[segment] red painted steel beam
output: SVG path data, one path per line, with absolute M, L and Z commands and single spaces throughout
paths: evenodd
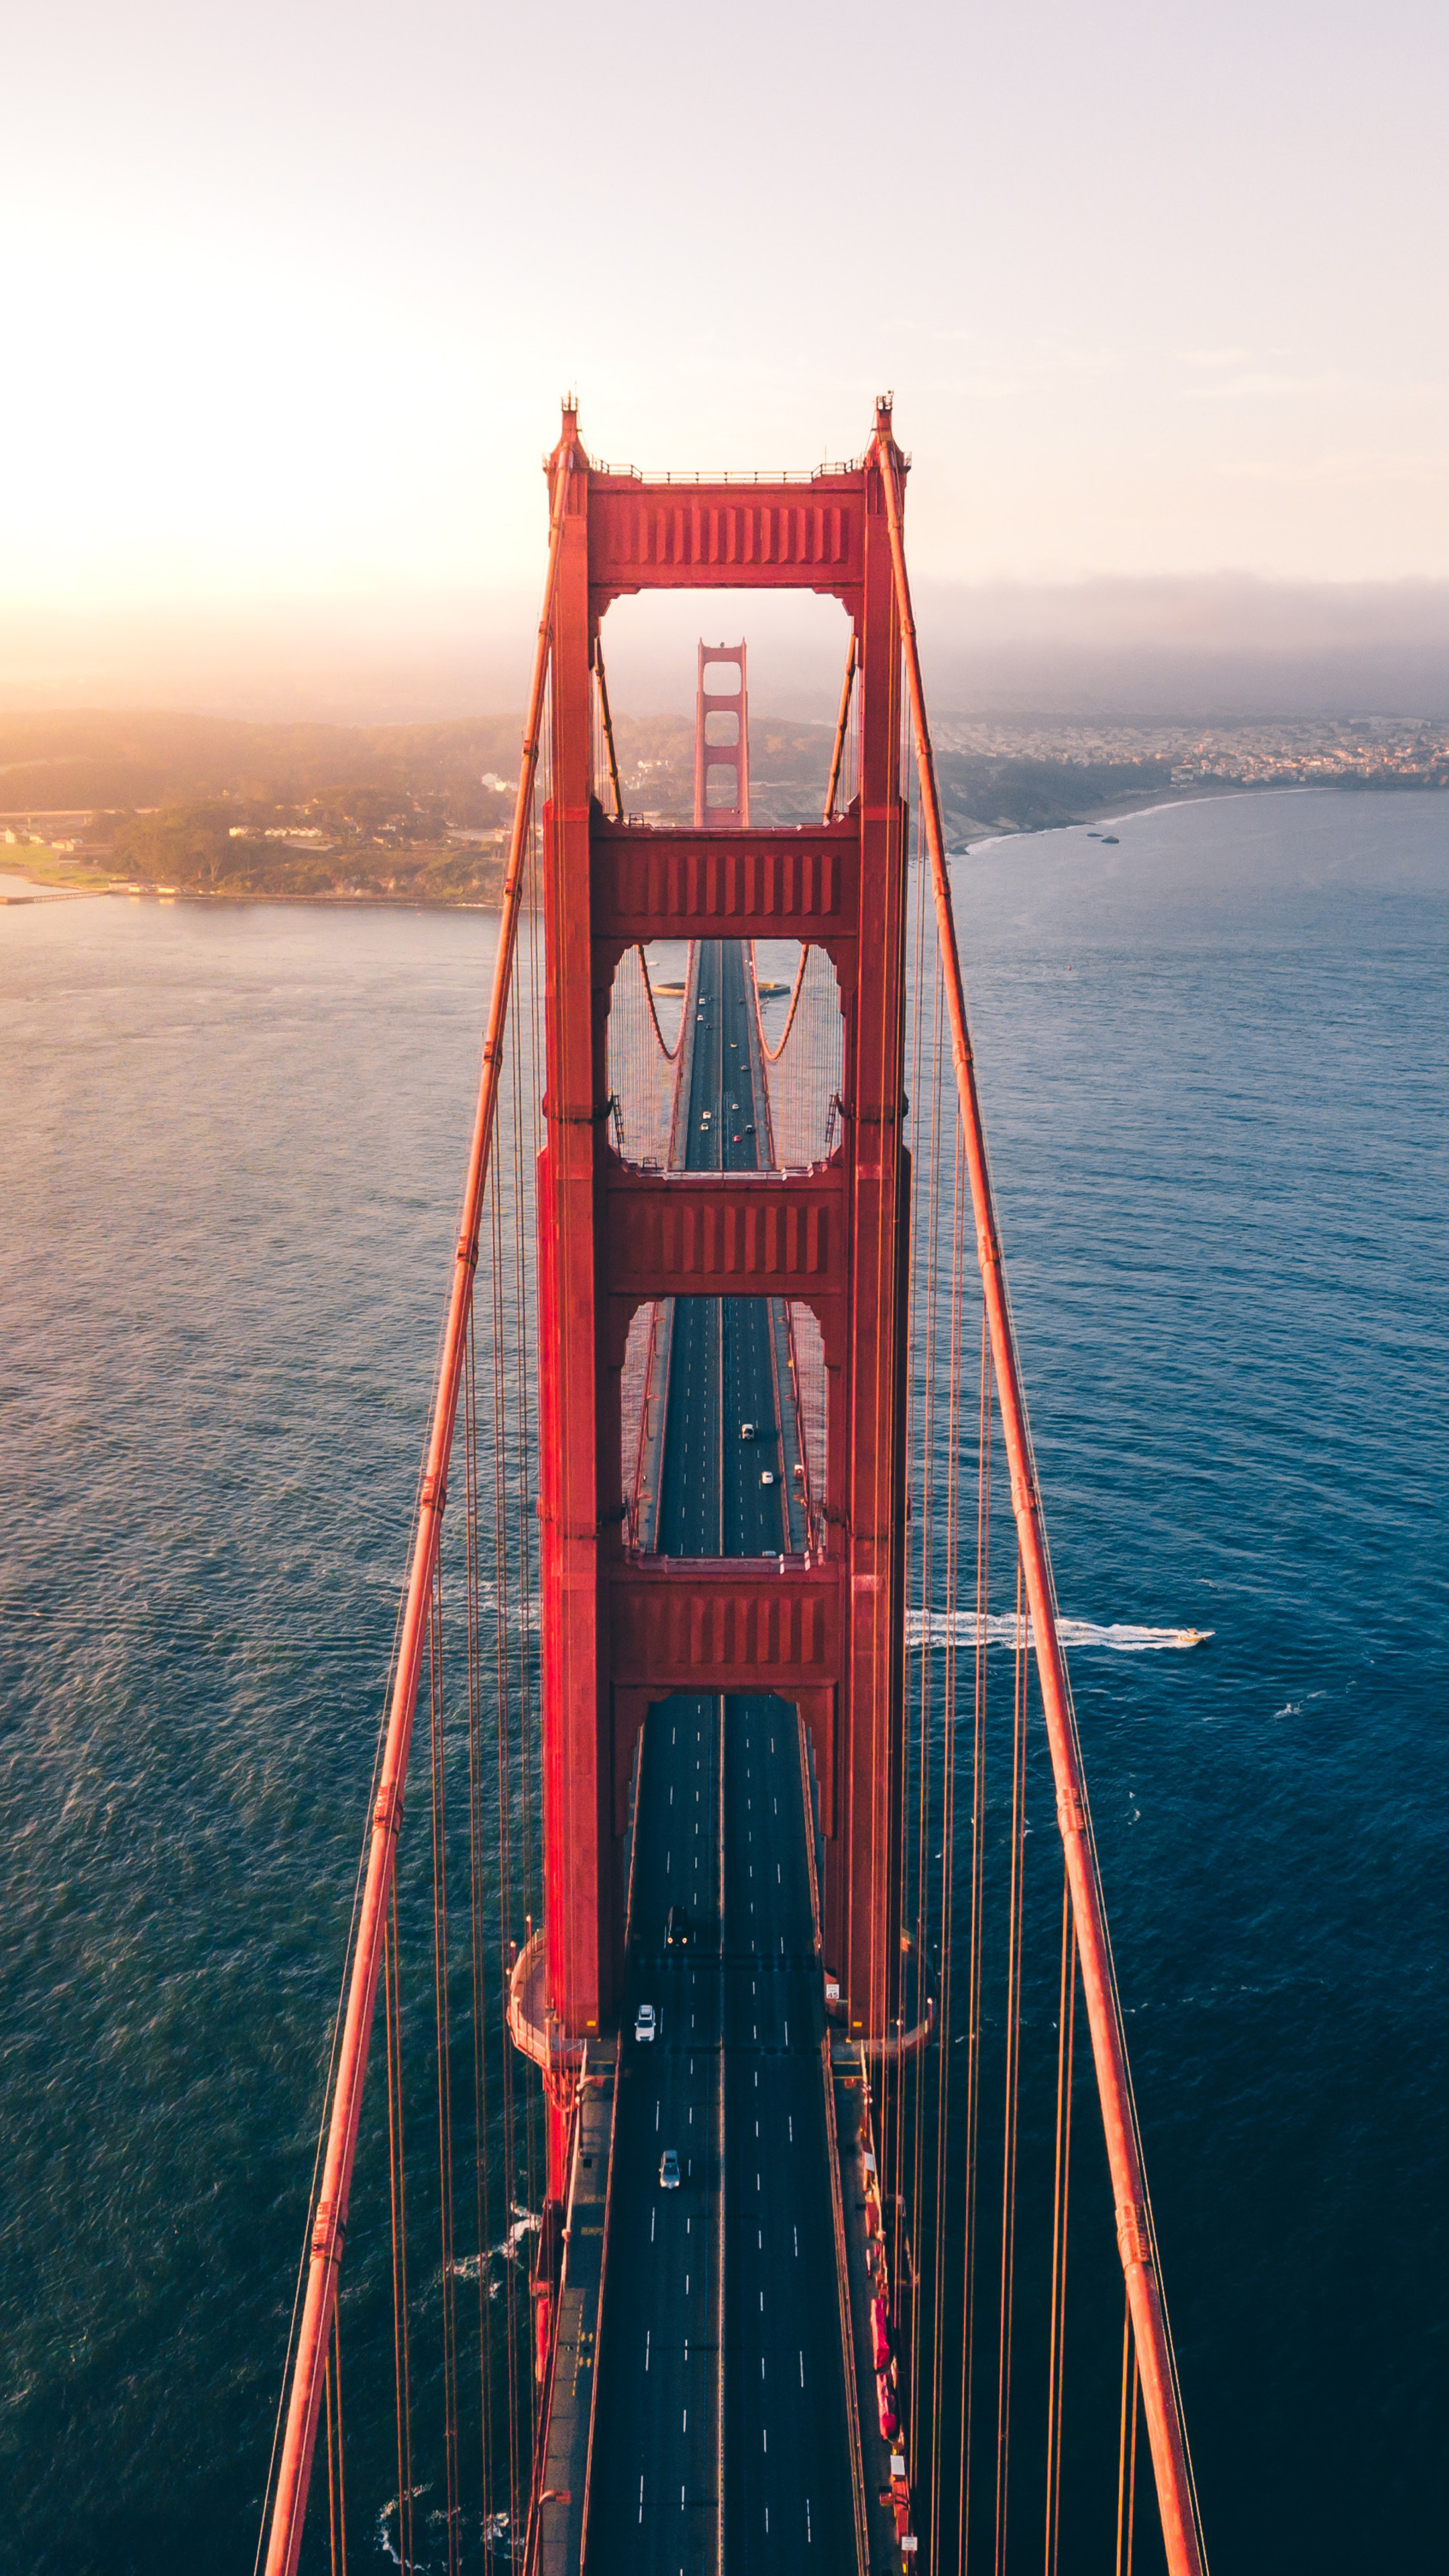
M 677 1295 L 752 1295 L 806 1299 L 822 1314 L 836 1307 L 847 1291 L 844 1176 L 838 1166 L 813 1167 L 807 1176 L 745 1173 L 657 1174 L 611 1158 L 605 1195 L 607 1285 L 612 1296 L 631 1303 Z
M 908 1279 L 901 1255 L 901 1229 L 910 1219 L 904 1193 L 905 865 L 899 620 L 881 474 L 870 461 L 864 474 L 859 632 L 858 817 L 861 843 L 858 972 L 855 994 L 846 999 L 846 1041 L 841 1088 L 847 1136 L 851 1281 L 844 1452 L 832 1441 L 827 1510 L 840 1512 L 850 1579 L 849 1680 L 841 1759 L 847 1850 L 843 1921 L 845 1948 L 836 1957 L 852 2036 L 882 2037 L 895 2023 L 899 1990 L 901 1734 L 905 1568 L 903 1383 Z M 842 1920 L 834 1891 L 827 1881 L 827 1915 L 832 1927 Z M 833 1456 L 844 1458 L 838 1482 Z
M 545 926 L 545 1148 L 538 1163 L 540 1461 L 539 1476 L 545 1951 L 548 2005 L 571 2040 L 596 2035 L 613 2016 L 622 1968 L 622 1881 L 613 1835 L 608 1755 L 606 1563 L 621 1544 L 618 1375 L 609 1365 L 603 1262 L 608 1013 L 613 964 L 592 935 L 589 854 L 594 799 L 593 645 L 588 575 L 592 473 L 583 451 L 575 446 L 555 596 L 551 674 L 553 789 L 543 817 L 543 906 Z M 549 2123 L 550 2195 L 562 2192 L 563 2125 L 555 2114 Z M 563 438 L 576 442 L 577 420 L 566 413 Z
M 805 482 L 645 482 L 630 476 L 593 471 L 590 480 L 590 581 L 595 616 L 615 597 L 658 588 L 808 588 L 850 600 L 862 580 L 865 504 L 863 471 L 824 472 Z
M 1000 1245 L 960 964 L 905 558 L 897 465 L 888 404 L 878 414 L 877 441 L 888 516 L 940 948 L 992 1356 L 1010 1468 L 1011 1493 L 1047 1728 L 1116 2211 L 1118 2243 L 1130 2306 L 1170 2576 L 1202 2576 L 1204 2562 L 1120 2007 L 1080 1748 L 1057 1624 L 1057 1605 Z
M 468 1160 L 461 1222 L 431 1416 L 411 1559 L 335 2076 L 320 2192 L 312 2215 L 308 2270 L 268 2543 L 266 2576 L 293 2576 L 301 2546 L 330 2330 L 346 2231 L 353 2167 L 418 1688 L 463 1367 L 503 1049 L 569 475 L 566 453 L 555 481 L 545 602 L 539 628 L 475 1119 Z
M 677 829 L 613 823 L 596 817 L 590 842 L 594 935 L 630 946 L 670 937 L 795 939 L 834 948 L 857 937 L 859 899 L 859 825 L 853 820 L 808 828 Z
M 617 1566 L 611 1580 L 612 1675 L 616 1686 L 651 1687 L 661 1695 L 682 1689 L 698 1694 L 777 1692 L 789 1700 L 799 1690 L 838 1682 L 842 1668 L 842 1586 L 839 1566 L 808 1567 L 799 1560 L 697 1560 L 644 1558 Z

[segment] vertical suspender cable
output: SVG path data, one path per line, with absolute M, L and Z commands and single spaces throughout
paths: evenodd
M 947 2336 L 944 2222 L 950 2161 L 952 1981 L 955 1892 L 956 1797 L 958 1768 L 956 1619 L 960 1509 L 959 1436 L 962 1387 L 962 1302 L 957 1288 L 962 1275 L 962 1238 L 966 1203 L 958 1129 L 953 1182 L 947 1418 L 944 1564 L 943 1793 L 941 1868 L 941 2020 L 943 2039 L 938 2085 L 935 2196 L 935 2291 L 932 2363 L 932 2439 L 930 2489 L 930 2553 L 932 2566 L 940 2565 L 943 2488 L 944 2395 Z
M 446 1833 L 446 1745 L 442 1625 L 441 1569 L 435 1560 L 432 1622 L 429 1637 L 430 1729 L 433 1920 L 439 2176 L 440 2250 L 439 2287 L 442 2331 L 444 2455 L 448 2576 L 458 2576 L 460 2518 L 456 2346 L 456 2272 L 454 2249 L 450 2019 Z
M 1130 2302 L 1124 2308 L 1115 2576 L 1132 2576 L 1136 2475 L 1136 2457 L 1139 2374 L 1133 2341 Z
M 1019 2123 L 1020 2041 L 1023 1958 L 1025 1775 L 1027 1692 L 1026 1628 L 1022 1575 L 1019 1561 L 1016 1592 L 1012 1765 L 1012 1792 L 1005 2034 L 1006 2039 L 999 2328 L 995 2562 L 996 2576 L 1005 2576 L 1008 2541 L 1016 2208 Z
M 356 2144 L 403 1796 L 461 1377 L 486 1174 L 494 1125 L 552 622 L 571 461 L 567 447 L 560 457 L 552 500 L 549 563 L 533 673 L 475 1121 L 470 1147 L 457 1251 L 432 1412 L 394 1680 L 355 1939 L 320 2190 L 311 2218 L 308 2271 L 273 2506 L 266 2562 L 267 2576 L 294 2576 L 301 2546 L 328 2338 L 345 2238 Z
M 394 1879 L 384 1931 L 383 1987 L 388 2091 L 388 2117 L 398 2483 L 398 2560 L 403 2576 L 413 2576 L 410 2356 L 400 2011 L 396 1884 Z
M 989 1608 L 993 1399 L 987 1319 L 982 1308 L 978 1426 L 978 1512 L 976 1582 L 976 1637 L 973 1707 L 971 1880 L 967 2016 L 967 2091 L 963 2231 L 960 2408 L 961 2437 L 958 2479 L 958 2568 L 968 2565 L 971 2500 L 971 2462 L 974 2422 L 976 2252 L 980 2108 L 988 1658 L 987 1623 Z
M 324 2367 L 323 2401 L 326 2441 L 328 2492 L 329 2576 L 338 2576 L 339 2558 L 337 2539 L 337 2488 L 334 2440 L 333 2399 L 330 2352 Z
M 1063 1881 L 1053 2212 L 1053 2227 L 1046 2476 L 1045 2576 L 1056 2576 L 1059 2552 L 1067 2265 L 1070 2199 L 1076 1976 L 1076 1941 L 1071 1917 L 1070 1890 L 1064 1872 Z
M 495 1592 L 494 1617 L 496 1770 L 499 1825 L 499 1952 L 502 1983 L 506 1992 L 511 1962 L 511 1927 L 516 1919 L 513 1861 L 512 1703 L 506 1553 L 499 1554 L 506 1504 L 506 1428 L 503 1385 L 497 1363 L 502 1332 L 501 1185 L 496 1165 L 490 1176 L 489 1195 L 494 1368 L 492 1385 L 495 1537 Z M 514 2053 L 506 2035 L 503 2039 L 502 2086 L 506 2394 L 508 2415 L 510 2532 L 516 2532 L 523 2485 L 520 2457 L 519 2336 L 514 2224 L 514 2179 L 517 2167 Z M 526 1857 L 522 1881 L 525 1911 L 528 1891 Z
M 851 710 L 853 682 L 857 663 L 858 641 L 856 630 L 852 624 L 826 796 L 824 802 L 823 819 L 827 824 L 833 819 Z
M 903 634 L 956 1073 L 966 1138 L 977 1237 L 1016 1523 L 1078 1938 L 1083 1987 L 1113 2187 L 1119 2248 L 1131 2309 L 1169 2576 L 1203 2576 L 1205 2558 L 1165 2304 L 1081 1755 L 1057 1624 L 1055 1595 L 1003 1265 L 966 1009 L 905 557 L 896 446 L 887 432 L 877 432 L 871 455 L 880 462 Z
M 489 2176 L 485 1898 L 482 1774 L 481 1601 L 479 1549 L 475 1326 L 470 1312 L 464 1390 L 466 1500 L 470 1919 L 470 1947 L 474 2084 L 475 2160 L 482 2512 L 485 2532 L 492 2528 L 492 2363 L 488 2267 L 491 2242 Z
M 623 822 L 625 816 L 603 657 L 597 635 L 594 649 L 599 711 L 601 718 L 616 819 Z

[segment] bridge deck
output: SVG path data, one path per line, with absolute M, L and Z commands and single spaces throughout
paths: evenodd
M 815 2563 L 833 2572 L 856 2562 L 855 2501 L 829 2162 L 824 1990 L 813 1917 L 799 1717 L 778 1699 L 675 1697 L 649 1712 L 637 1774 L 628 1968 L 599 2334 L 585 2551 L 588 2570 L 697 2571 Z M 789 1462 L 777 1400 L 777 1317 L 758 1299 L 682 1300 L 675 1313 L 657 1543 L 671 1555 L 777 1555 L 785 1542 Z M 741 1169 L 754 1164 L 763 1127 L 741 950 L 710 945 L 702 953 L 689 1103 L 688 1160 L 695 1169 Z M 657 2037 L 637 2042 L 633 2015 L 644 2000 L 656 2007 Z M 687 1909 L 688 1943 L 666 1944 L 670 1906 Z M 661 2188 L 660 2159 L 668 2148 L 679 2156 L 680 2188 Z
M 580 2565 L 590 2430 L 592 2418 L 607 2179 L 615 2084 L 612 2046 L 606 2043 L 592 2052 L 582 2089 L 575 2133 L 548 2407 L 547 2435 L 538 2483 L 536 2576 L 570 2576 Z

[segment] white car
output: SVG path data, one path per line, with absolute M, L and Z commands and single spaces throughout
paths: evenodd
M 774 1470 L 767 1468 L 761 1472 L 760 1481 L 762 1487 L 773 1487 L 777 1480 Z
M 661 2189 L 671 2190 L 680 2188 L 679 2161 L 677 2151 L 665 2150 L 661 2158 L 659 2180 Z
M 655 2008 L 650 2003 L 642 2003 L 636 2013 L 634 2029 L 636 2042 L 651 2042 L 656 2038 L 658 2024 Z
M 757 1436 L 757 1427 L 753 1421 L 742 1421 L 740 1428 L 740 1437 L 742 1441 L 754 1441 Z

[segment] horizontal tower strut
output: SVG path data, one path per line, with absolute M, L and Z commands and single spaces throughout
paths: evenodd
M 791 1698 L 796 1688 L 834 1684 L 841 1676 L 844 1611 L 839 1567 L 787 1558 L 711 1560 L 641 1558 L 617 1569 L 612 1577 L 613 1675 L 616 1686 L 650 1687 L 659 1697 L 684 1688 L 693 1693 L 775 1692 Z
M 710 1174 L 662 1175 L 615 1162 L 609 1167 L 606 1186 L 606 1278 L 611 1297 L 626 1308 L 622 1323 L 641 1301 L 669 1296 L 747 1294 L 807 1300 L 821 1318 L 830 1362 L 839 1360 L 840 1310 L 848 1289 L 845 1181 L 839 1166 L 816 1167 L 801 1175 Z
M 651 588 L 807 588 L 849 599 L 862 587 L 865 561 L 866 471 L 858 467 L 841 472 L 823 470 L 806 484 L 649 482 L 604 470 L 590 471 L 589 568 L 591 603 L 596 616 L 615 598 Z
M 825 945 L 855 940 L 859 926 L 859 824 L 851 820 L 801 829 L 695 830 L 612 823 L 596 816 L 590 838 L 594 936 L 628 945 L 672 937 L 795 939 Z

